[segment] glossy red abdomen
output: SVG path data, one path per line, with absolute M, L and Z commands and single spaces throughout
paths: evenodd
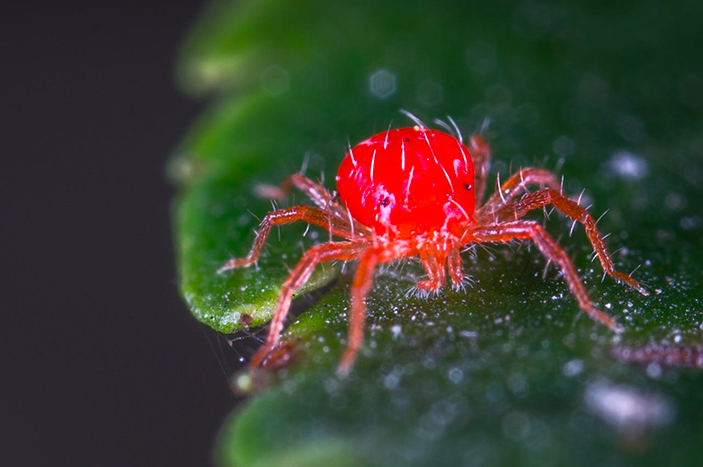
M 474 194 L 474 168 L 469 151 L 458 139 L 439 131 L 415 127 L 392 130 L 378 134 L 358 144 L 348 153 L 340 166 L 336 179 L 341 200 L 357 221 L 374 229 L 377 234 L 397 238 L 407 238 L 434 231 L 445 231 L 456 235 L 461 225 L 472 221 L 475 203 Z

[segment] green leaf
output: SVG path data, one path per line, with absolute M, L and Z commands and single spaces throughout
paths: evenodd
M 546 224 L 573 258 L 595 303 L 627 329 L 618 337 L 580 312 L 566 285 L 552 268 L 543 276 L 545 261 L 535 249 L 498 245 L 465 254 L 465 269 L 476 283 L 463 291 L 446 290 L 427 298 L 415 296 L 413 286 L 424 271 L 412 260 L 378 272 L 369 300 L 365 344 L 350 379 L 338 380 L 334 370 L 346 343 L 349 286 L 346 274 L 292 324 L 283 337 L 294 345 L 295 360 L 273 387 L 252 397 L 227 423 L 217 448 L 221 465 L 616 465 L 697 465 L 703 452 L 703 378 L 702 335 L 703 215 L 699 202 L 703 194 L 703 62 L 699 59 L 701 2 L 680 2 L 676 8 L 653 1 L 617 6 L 609 2 L 555 3 L 301 0 L 215 3 L 188 38 L 179 65 L 180 82 L 190 94 L 212 96 L 211 106 L 178 147 L 169 172 L 181 187 L 175 211 L 182 293 L 197 319 L 226 334 L 267 322 L 286 273 L 309 247 L 329 239 L 326 231 L 293 224 L 273 231 L 258 266 L 217 275 L 216 271 L 227 259 L 247 255 L 260 219 L 273 207 L 253 193 L 258 184 L 277 184 L 306 164 L 308 176 L 332 180 L 347 146 L 388 128 L 412 124 L 397 110 L 406 108 L 428 122 L 451 114 L 466 134 L 477 131 L 488 118 L 495 174 L 505 178 L 518 167 L 532 165 L 554 169 L 563 162 L 564 192 L 575 197 L 585 188 L 584 202 L 596 217 L 609 210 L 599 224 L 620 270 L 634 273 L 653 294 L 646 298 L 602 275 L 582 229 L 553 213 Z M 319 268 L 302 293 L 327 285 L 340 273 L 337 265 Z M 290 203 L 308 203 L 297 193 Z

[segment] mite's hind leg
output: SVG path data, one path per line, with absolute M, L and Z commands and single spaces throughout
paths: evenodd
M 234 268 L 250 266 L 257 261 L 272 226 L 284 224 L 300 220 L 326 228 L 333 234 L 348 240 L 353 240 L 352 230 L 348 222 L 331 215 L 331 214 L 320 209 L 308 206 L 297 206 L 268 213 L 261 224 L 252 248 L 250 252 L 246 257 L 231 259 L 216 272 L 220 273 Z
M 316 265 L 322 262 L 333 260 L 350 260 L 355 258 L 368 246 L 363 243 L 331 243 L 316 246 L 307 251 L 283 284 L 274 313 L 273 317 L 269 325 L 269 330 L 266 342 L 256 353 L 250 363 L 250 368 L 258 367 L 269 354 L 278 342 L 281 333 L 289 310 L 293 294 L 305 283 L 312 273 Z
M 529 185 L 541 185 L 546 186 L 555 190 L 560 190 L 560 185 L 555 174 L 547 170 L 534 168 L 524 168 L 514 174 L 506 181 L 502 185 L 498 186 L 497 191 L 491 195 L 484 205 L 478 211 L 476 216 L 487 216 L 509 203 L 518 195 L 524 193 Z
M 645 296 L 650 295 L 636 280 L 629 275 L 616 271 L 609 253 L 606 248 L 603 238 L 597 230 L 596 223 L 592 216 L 583 208 L 573 201 L 565 197 L 553 189 L 545 188 L 524 196 L 518 201 L 505 206 L 494 213 L 497 222 L 517 220 L 523 217 L 528 211 L 540 208 L 550 204 L 570 218 L 584 225 L 588 237 L 606 273 L 618 281 L 625 283 Z
M 561 270 L 568 285 L 578 302 L 580 309 L 586 313 L 593 319 L 607 326 L 615 332 L 621 332 L 622 330 L 611 317 L 594 307 L 572 263 L 565 252 L 540 225 L 529 221 L 519 221 L 509 223 L 487 226 L 477 229 L 474 233 L 474 242 L 506 242 L 516 239 L 531 239 L 537 246 L 547 259 L 555 263 Z

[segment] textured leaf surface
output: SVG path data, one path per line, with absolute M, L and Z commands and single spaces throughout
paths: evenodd
M 677 9 L 651 1 L 627 6 L 497 2 L 268 1 L 220 3 L 204 16 L 185 45 L 179 72 L 185 90 L 213 98 L 211 107 L 181 143 L 169 169 L 182 186 L 176 208 L 177 247 L 180 255 L 182 292 L 197 319 L 220 331 L 231 332 L 268 321 L 281 283 L 304 249 L 327 238 L 326 232 L 297 225 L 274 230 L 259 266 L 217 276 L 214 271 L 231 257 L 246 255 L 254 236 L 252 231 L 271 206 L 252 192 L 258 183 L 278 184 L 307 161 L 308 175 L 332 180 L 346 147 L 388 127 L 410 124 L 397 110 L 404 107 L 426 121 L 452 114 L 467 135 L 490 117 L 488 136 L 494 151 L 493 173 L 505 178 L 512 169 L 533 164 L 554 169 L 563 158 L 564 191 L 576 196 L 585 188 L 584 200 L 596 217 L 608 210 L 600 225 L 620 270 L 632 271 L 653 293 L 645 298 L 602 276 L 581 228 L 569 237 L 570 223 L 554 213 L 546 224 L 574 259 L 595 302 L 627 328 L 618 338 L 580 313 L 566 286 L 552 268 L 543 279 L 544 261 L 533 248 L 497 246 L 465 254 L 466 270 L 477 283 L 461 293 L 449 290 L 426 299 L 415 296 L 411 288 L 423 271 L 412 261 L 380 271 L 369 301 L 367 341 L 351 379 L 337 380 L 333 372 L 346 340 L 348 285 L 345 277 L 286 331 L 286 338 L 296 343 L 297 360 L 277 386 L 251 398 L 228 422 L 217 448 L 222 465 L 455 465 L 471 461 L 473 465 L 645 465 L 697 463 L 703 453 L 703 376 L 697 368 L 674 368 L 663 356 L 647 357 L 642 348 L 687 348 L 694 365 L 702 335 L 703 211 L 700 206 L 703 178 L 703 66 L 698 56 L 703 37 L 698 22 L 703 11 L 697 2 L 682 2 Z M 319 270 L 307 291 L 329 282 L 338 271 L 334 266 Z M 639 366 L 624 360 L 647 360 Z

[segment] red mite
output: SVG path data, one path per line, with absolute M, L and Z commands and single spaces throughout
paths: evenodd
M 616 271 L 593 217 L 575 202 L 563 196 L 555 175 L 543 169 L 526 168 L 513 175 L 483 204 L 490 162 L 490 148 L 480 136 L 471 136 L 468 148 L 453 121 L 455 136 L 428 128 L 415 118 L 416 127 L 390 130 L 376 135 L 351 148 L 340 166 L 336 179 L 341 203 L 328 190 L 299 173 L 289 177 L 282 186 L 284 192 L 293 186 L 306 193 L 317 206 L 298 206 L 269 213 L 264 219 L 249 256 L 228 261 L 218 272 L 251 265 L 256 262 L 272 226 L 300 220 L 323 227 L 342 240 L 317 245 L 308 250 L 284 282 L 269 330 L 267 341 L 254 356 L 250 364 L 252 368 L 259 367 L 277 345 L 294 292 L 305 283 L 319 262 L 359 260 L 351 288 L 350 328 L 347 348 L 339 363 L 338 372 L 345 375 L 349 372 L 362 344 L 365 315 L 365 299 L 371 287 L 375 270 L 379 264 L 402 258 L 419 255 L 428 277 L 416 285 L 421 290 L 434 291 L 445 285 L 447 270 L 453 287 L 460 288 L 464 280 L 460 250 L 473 243 L 503 243 L 515 240 L 531 240 L 548 259 L 560 268 L 581 309 L 593 319 L 618 332 L 622 331 L 611 317 L 594 307 L 573 265 L 564 251 L 538 222 L 522 219 L 529 211 L 551 205 L 570 218 L 583 224 L 589 239 L 606 273 L 645 295 L 647 291 L 629 275 Z M 532 192 L 527 190 L 532 184 L 544 187 Z

